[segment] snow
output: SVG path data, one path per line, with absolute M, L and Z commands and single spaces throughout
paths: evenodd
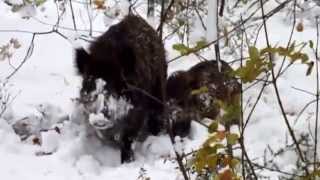
M 74 6 L 80 8 L 75 12 L 79 17 L 76 22 L 79 30 L 75 32 L 69 29 L 73 27 L 69 9 L 61 20 L 61 32 L 69 38 L 67 40 L 55 33 L 35 36 L 33 53 L 19 71 L 7 82 L 6 87 L 0 86 L 0 96 L 8 92 L 13 98 L 8 108 L 0 119 L 0 179 L 18 180 L 22 179 L 29 180 L 60 180 L 136 179 L 140 176 L 149 177 L 153 180 L 178 180 L 183 179 L 174 160 L 173 146 L 168 135 L 150 136 L 142 143 L 137 141 L 134 146 L 136 161 L 126 164 L 120 164 L 120 153 L 118 148 L 111 145 L 101 143 L 95 136 L 95 129 L 90 128 L 84 114 L 84 108 L 75 100 L 79 95 L 81 84 L 81 79 L 76 73 L 73 60 L 74 47 L 84 47 L 88 44 L 78 39 L 84 35 L 88 35 L 89 27 L 86 14 L 80 13 L 81 8 L 79 4 L 73 3 Z M 35 9 L 23 10 L 19 13 L 12 13 L 9 6 L 0 1 L 0 30 L 20 30 L 25 32 L 0 32 L 0 45 L 8 43 L 12 37 L 18 40 L 22 47 L 14 50 L 10 61 L 0 61 L 0 84 L 13 70 L 12 66 L 17 67 L 22 61 L 31 41 L 32 34 L 26 32 L 46 32 L 51 30 L 57 19 L 55 5 L 51 0 L 43 4 L 44 12 Z M 273 86 L 267 86 L 251 118 L 245 133 L 245 143 L 249 156 L 254 162 L 262 164 L 267 146 L 271 146 L 275 152 L 286 144 L 287 130 L 274 94 Z M 290 122 L 297 134 L 309 131 L 309 126 L 314 127 L 315 104 L 311 105 L 296 123 L 297 114 L 305 104 L 316 98 L 291 87 L 300 88 L 314 93 L 316 88 L 315 77 L 315 69 L 310 76 L 305 77 L 306 67 L 302 65 L 295 65 L 277 80 L 285 109 L 289 116 Z M 109 127 L 113 125 L 101 112 L 104 101 L 113 104 L 110 108 L 124 107 L 123 111 L 115 116 L 122 116 L 132 107 L 125 99 L 107 98 L 98 93 L 98 100 L 95 105 L 95 112 L 89 113 L 89 123 Z M 267 21 L 272 45 L 286 45 L 291 29 L 285 13 L 280 13 Z M 193 121 L 190 136 L 182 139 L 177 138 L 174 148 L 179 152 L 189 152 L 199 148 L 208 135 L 205 128 Z M 116 5 L 110 5 L 112 17 L 117 10 L 122 12 L 116 20 L 112 18 L 108 19 L 98 14 L 93 18 L 93 27 L 95 36 L 106 30 L 108 26 L 115 23 L 125 15 L 128 3 Z M 294 39 L 298 42 L 314 40 L 316 30 L 312 18 L 318 13 L 318 6 L 298 16 L 309 17 L 309 21 L 304 21 L 305 28 L 304 32 L 294 32 Z M 177 70 L 185 70 L 200 61 L 193 55 L 189 55 L 169 64 L 168 75 Z M 296 156 L 294 152 L 289 152 L 275 159 L 281 169 L 289 172 L 294 170 Z M 244 112 L 246 118 L 263 84 L 259 84 L 246 91 L 244 96 L 245 108 Z M 173 44 L 179 41 L 174 37 L 165 42 L 168 60 L 180 54 L 171 49 Z M 194 26 L 198 26 L 198 31 L 194 29 L 191 39 L 193 43 L 202 38 L 204 33 L 198 19 Z M 263 171 L 262 174 L 273 179 L 277 179 L 278 173 Z M 258 39 L 258 47 L 264 47 L 266 42 L 261 32 Z M 98 81 L 98 92 L 102 92 L 103 83 Z M 22 141 L 17 134 L 25 134 L 27 140 Z M 35 138 L 40 138 L 41 145 L 32 143 Z M 276 3 L 271 2 L 266 9 L 272 9 Z M 21 16 L 36 16 L 28 19 L 22 19 Z M 145 5 L 136 11 L 146 10 Z M 216 37 L 208 34 L 210 40 Z M 314 59 L 312 54 L 308 51 L 310 58 Z M 17 4 L 22 1 L 9 1 Z M 216 25 L 213 20 L 208 18 L 212 24 Z M 272 157 L 268 151 L 267 158 Z M 156 24 L 156 20 L 152 19 L 152 23 Z M 213 32 L 208 27 L 208 32 Z M 292 139 L 288 138 L 290 144 Z M 209 54 L 210 59 L 214 58 Z
M 112 96 L 109 96 L 106 102 L 106 104 L 110 104 L 110 106 L 108 106 L 109 115 L 113 118 L 111 119 L 119 119 L 124 116 L 128 114 L 129 110 L 133 108 L 133 105 L 124 98 L 122 97 L 116 98 Z
M 47 132 L 41 133 L 41 138 L 42 140 L 41 149 L 44 153 L 45 152 L 49 153 L 56 152 L 59 147 L 59 134 L 55 131 L 52 130 Z
M 101 113 L 95 114 L 91 113 L 89 116 L 89 123 L 93 126 L 98 129 L 108 129 L 113 127 L 114 125 L 115 124 L 111 121 L 105 118 L 103 114 Z

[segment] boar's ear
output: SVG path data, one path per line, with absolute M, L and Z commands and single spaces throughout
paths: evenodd
M 86 67 L 87 66 L 90 59 L 90 55 L 82 48 L 77 48 L 75 51 L 75 61 L 76 67 L 78 71 L 79 74 L 83 74 Z

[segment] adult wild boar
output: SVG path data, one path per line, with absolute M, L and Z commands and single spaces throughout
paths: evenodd
M 189 134 L 191 120 L 201 121 L 204 118 L 216 119 L 220 112 L 221 108 L 219 105 L 219 101 L 226 105 L 240 105 L 240 100 L 241 86 L 235 77 L 232 76 L 232 68 L 225 62 L 221 60 L 221 71 L 219 71 L 217 61 L 204 61 L 206 62 L 201 62 L 195 65 L 186 71 L 179 71 L 175 72 L 168 78 L 167 87 L 167 95 L 171 112 L 170 116 L 173 121 L 173 131 L 174 135 L 185 136 Z M 239 116 L 234 117 L 236 118 L 229 119 L 225 125 L 238 124 L 239 120 Z M 207 92 L 201 92 L 201 88 L 205 88 Z
M 88 52 L 83 49 L 76 49 L 75 54 L 75 62 L 78 73 L 83 77 L 82 87 L 80 93 L 80 100 L 85 105 L 90 123 L 96 130 L 101 139 L 114 141 L 120 147 L 121 153 L 121 162 L 128 162 L 134 159 L 131 143 L 139 137 L 139 134 L 150 133 L 154 135 L 158 134 L 164 125 L 162 116 L 164 111 L 165 93 L 167 73 L 167 66 L 165 58 L 165 52 L 162 40 L 158 37 L 156 31 L 142 18 L 132 14 L 127 16 L 119 23 L 110 27 L 109 30 L 95 40 L 90 46 Z

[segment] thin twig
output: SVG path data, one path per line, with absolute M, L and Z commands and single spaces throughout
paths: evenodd
M 162 40 L 163 32 L 163 25 L 166 20 L 167 16 L 167 14 L 169 11 L 171 7 L 174 3 L 174 0 L 171 0 L 171 1 L 167 9 L 165 11 L 165 2 L 166 1 L 162 0 L 161 3 L 160 21 L 159 25 L 157 29 L 158 34 L 159 32 L 159 36 Z
M 168 132 L 170 139 L 171 142 L 173 147 L 174 152 L 176 156 L 176 160 L 179 166 L 179 168 L 184 178 L 184 180 L 189 180 L 189 178 L 187 174 L 187 172 L 183 163 L 183 156 L 181 156 L 178 152 L 175 147 L 175 142 L 172 130 L 172 127 L 171 123 L 167 123 Z M 171 122 L 173 122 L 169 119 L 168 117 L 168 121 Z
M 34 40 L 36 35 L 35 32 L 32 36 L 30 44 L 28 49 L 24 58 L 17 68 L 15 68 L 13 72 L 8 76 L 7 75 L 6 80 L 8 80 L 21 68 L 30 57 L 33 51 L 34 45 Z
M 302 115 L 305 110 L 312 104 L 316 102 L 316 99 L 313 100 L 309 102 L 301 109 L 296 118 L 294 121 L 294 124 L 296 124 L 299 119 Z
M 207 30 L 206 26 L 201 15 L 200 14 L 200 13 L 197 7 L 194 7 L 194 9 L 196 13 L 200 20 L 202 26 L 205 31 Z
M 161 6 L 160 22 L 158 27 L 157 28 L 157 33 L 158 31 L 161 36 L 159 37 L 162 37 L 162 31 L 164 23 L 170 10 L 174 4 L 175 2 L 175 0 L 171 0 L 171 1 L 166 10 L 164 12 L 164 0 L 163 0 Z
M 249 122 L 254 111 L 257 105 L 261 98 L 264 91 L 264 90 L 268 84 L 267 81 L 262 85 L 262 87 L 255 102 L 248 115 L 245 122 L 243 123 L 246 123 L 242 126 L 244 126 L 243 128 L 245 129 L 249 123 Z M 244 136 L 244 131 L 242 131 L 241 134 L 241 136 Z M 268 74 L 266 78 L 267 80 L 269 79 L 269 75 Z
M 243 139 L 240 137 L 239 139 L 239 143 L 241 147 L 243 153 L 249 165 L 251 172 L 251 173 L 254 177 L 255 180 L 258 180 L 258 178 L 255 172 L 254 167 L 247 153 L 246 149 L 244 145 Z M 243 178 L 245 178 L 244 176 Z
M 55 33 L 59 35 L 65 39 L 67 39 L 68 38 L 61 33 L 56 30 L 53 29 L 53 30 L 45 32 L 33 32 L 32 35 L 31 41 L 29 45 L 28 49 L 25 56 L 21 62 L 14 70 L 11 74 L 10 74 L 4 79 L 8 80 L 18 72 L 18 71 L 26 62 L 31 56 L 33 52 L 34 44 L 35 37 L 39 35 L 45 35 Z M 22 31 L 22 33 L 28 33 L 30 32 L 26 32 Z
M 252 165 L 260 169 L 264 169 L 272 172 L 276 172 L 281 174 L 297 177 L 302 178 L 305 176 L 301 175 L 295 174 L 287 172 L 281 170 L 268 167 L 261 165 L 257 163 L 253 163 L 252 161 Z
M 72 2 L 73 1 L 69 0 L 70 7 L 72 18 L 74 29 L 75 30 L 77 31 L 76 23 L 74 13 Z
M 92 2 L 92 0 L 89 0 L 89 3 L 86 3 L 87 17 L 88 15 L 89 25 L 89 36 L 92 36 L 93 30 L 92 15 L 89 9 L 90 9 L 89 6 L 91 6 Z
M 32 19 L 44 25 L 51 26 L 55 26 L 55 24 L 48 23 L 40 20 L 41 19 L 37 19 L 36 17 L 31 17 Z M 75 31 L 75 29 L 71 27 L 63 26 L 59 25 L 59 27 L 57 28 L 69 31 Z M 88 29 L 77 29 L 78 33 L 79 31 L 84 32 L 89 32 L 92 30 Z M 93 30 L 91 31 L 97 33 L 101 34 L 105 32 L 104 31 L 100 31 Z
M 245 131 L 244 124 L 244 120 L 243 122 L 244 117 L 243 100 L 243 82 L 244 81 L 240 80 L 241 85 L 240 98 L 240 111 L 241 114 L 240 119 L 240 133 L 243 134 L 244 134 L 244 129 Z M 243 66 L 243 54 L 244 38 L 244 34 L 245 28 L 242 29 L 241 37 L 241 41 L 240 56 L 240 68 L 244 67 Z M 243 150 L 242 152 L 241 150 L 241 154 L 242 172 L 242 177 L 246 177 L 245 167 L 245 163 L 244 159 L 245 159 Z M 241 17 L 241 22 L 242 20 L 242 15 Z
M 315 131 L 315 135 L 314 156 L 314 170 L 315 172 L 317 168 L 316 164 L 317 160 L 317 153 L 318 135 L 318 128 L 319 110 L 319 68 L 318 70 L 319 66 L 318 63 L 319 59 L 318 54 L 319 36 L 319 26 L 318 17 L 316 17 L 317 33 L 317 38 L 315 54 L 316 58 L 316 114 Z
M 15 96 L 11 98 L 11 97 L 9 94 L 8 97 L 6 100 L 6 105 L 5 106 L 0 113 L 0 118 L 3 116 L 7 109 L 13 102 L 18 96 L 19 94 L 20 96 L 21 91 L 19 91 Z
M 313 93 L 306 90 L 302 89 L 292 86 L 291 88 L 298 91 L 308 94 L 314 96 L 315 96 L 317 95 Z
M 221 70 L 221 65 L 220 52 L 219 41 L 220 43 L 219 32 L 220 32 L 219 27 L 219 18 L 218 14 L 219 6 L 219 1 L 217 0 L 216 3 L 216 11 L 215 9 L 216 15 L 215 13 L 216 22 L 215 27 L 216 25 L 216 33 L 215 31 L 217 39 L 217 40 L 215 44 L 214 45 L 215 54 L 217 63 L 218 63 L 218 72 L 222 71 Z

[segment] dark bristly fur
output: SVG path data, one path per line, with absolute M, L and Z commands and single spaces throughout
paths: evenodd
M 152 27 L 140 17 L 133 15 L 128 15 L 119 23 L 109 28 L 109 30 L 99 37 L 96 41 L 92 43 L 89 49 L 89 53 L 82 49 L 77 49 L 75 62 L 79 73 L 83 78 L 83 85 L 81 91 L 82 98 L 95 89 L 95 80 L 99 78 L 103 79 L 106 83 L 105 90 L 116 97 L 122 96 L 129 100 L 134 107 L 129 112 L 120 122 L 121 124 L 116 125 L 120 134 L 120 139 L 118 143 L 121 150 L 121 161 L 125 162 L 133 160 L 133 153 L 131 147 L 131 143 L 135 140 L 142 129 L 147 129 L 149 133 L 156 135 L 163 128 L 162 115 L 164 109 L 163 105 L 140 92 L 129 88 L 131 86 L 142 90 L 153 96 L 162 102 L 165 102 L 165 93 L 167 73 L 167 67 L 165 59 L 165 51 L 162 41 Z M 101 133 L 107 136 L 114 131 L 102 130 Z
M 167 83 L 167 95 L 170 106 L 176 111 L 170 115 L 174 121 L 173 124 L 173 131 L 175 135 L 185 136 L 189 134 L 191 120 L 200 120 L 206 117 L 206 118 L 215 119 L 219 113 L 220 110 L 218 106 L 213 102 L 207 107 L 205 100 L 211 99 L 213 101 L 218 100 L 222 101 L 228 104 L 240 104 L 239 97 L 241 90 L 241 86 L 235 78 L 231 76 L 232 68 L 225 62 L 221 61 L 221 72 L 219 72 L 217 62 L 215 61 L 207 61 L 198 63 L 187 71 L 177 71 L 170 76 Z M 209 99 L 207 96 L 205 99 L 201 98 L 201 94 L 193 95 L 191 94 L 193 90 L 199 89 L 202 87 L 206 87 L 210 90 L 208 91 Z M 235 120 L 230 120 L 232 124 L 237 124 L 240 119 L 233 119 Z

